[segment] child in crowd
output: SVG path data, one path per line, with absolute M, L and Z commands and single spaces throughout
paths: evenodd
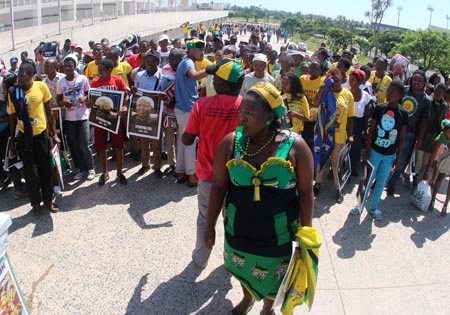
M 450 174 L 450 120 L 444 119 L 441 124 L 442 131 L 436 138 L 434 144 L 434 149 L 433 153 L 428 162 L 427 168 L 423 176 L 423 180 L 428 180 L 429 170 L 435 160 L 437 159 L 437 163 L 433 173 L 438 173 L 436 181 L 433 184 L 433 179 L 435 178 L 435 174 L 434 174 L 431 182 L 431 186 L 433 191 L 432 195 L 432 199 L 429 207 L 429 211 L 433 211 L 436 195 L 439 190 L 443 180 Z M 446 198 L 443 206 L 441 212 L 441 216 L 443 217 L 447 215 L 447 206 L 450 199 L 450 184 L 447 188 Z M 441 150 L 442 152 L 438 158 L 438 156 Z
M 406 131 L 408 124 L 408 112 L 402 107 L 398 105 L 403 96 L 404 92 L 404 85 L 399 81 L 393 80 L 388 88 L 386 93 L 387 103 L 380 104 L 375 108 L 370 128 L 368 133 L 365 160 L 369 160 L 374 167 L 373 172 L 369 181 L 369 186 L 376 177 L 376 182 L 372 198 L 368 212 L 377 220 L 382 220 L 382 213 L 378 208 L 379 202 L 387 179 L 392 168 L 396 168 L 400 158 L 400 154 L 403 144 Z M 355 207 L 352 211 L 353 214 L 359 214 L 359 210 Z
M 298 76 L 293 72 L 289 72 L 284 74 L 282 78 L 282 92 L 284 101 L 286 106 L 288 110 L 287 115 L 292 121 L 293 126 L 292 131 L 300 134 L 303 130 L 304 126 L 303 121 L 308 121 L 310 118 L 309 104 L 307 99 L 304 93 L 302 85 Z

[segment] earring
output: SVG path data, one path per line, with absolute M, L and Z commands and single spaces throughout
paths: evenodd
M 265 123 L 266 126 L 270 126 L 271 124 L 271 120 L 266 120 Z

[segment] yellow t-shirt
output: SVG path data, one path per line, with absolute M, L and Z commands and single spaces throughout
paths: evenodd
M 197 71 L 203 70 L 208 66 L 212 64 L 213 63 L 206 58 L 202 58 L 204 59 L 200 61 L 196 60 L 195 62 L 195 66 Z
M 309 98 L 311 102 L 309 105 L 310 105 L 310 116 L 311 121 L 316 121 L 318 104 L 314 104 L 314 100 L 318 92 L 320 87 L 324 81 L 324 77 L 320 75 L 317 79 L 313 80 L 308 79 L 309 75 L 303 75 L 299 78 L 302 84 L 304 92 Z
M 202 34 L 206 35 L 207 31 L 205 26 L 203 25 L 200 27 L 201 33 Z
M 111 74 L 121 76 L 125 82 L 127 87 L 129 87 L 129 84 L 127 76 L 132 70 L 132 68 L 130 64 L 126 62 L 119 62 L 117 66 L 113 68 Z
M 84 74 L 88 79 L 90 84 L 94 78 L 98 76 L 98 66 L 95 62 L 95 59 L 94 61 L 89 62 L 85 69 L 84 70 Z
M 335 144 L 344 144 L 347 140 L 347 121 L 349 117 L 354 117 L 354 99 L 352 93 L 347 89 L 343 88 L 340 93 L 335 93 L 337 110 L 336 114 L 335 137 Z
M 349 69 L 346 72 L 346 73 L 347 78 L 350 74 L 354 69 L 355 68 L 351 65 Z M 337 62 L 334 63 L 333 62 L 330 66 L 330 69 L 328 70 L 336 69 L 337 67 Z
M 386 98 L 387 90 L 389 86 L 392 81 L 391 77 L 388 75 L 384 75 L 383 78 L 379 78 L 375 76 L 375 72 L 373 71 L 372 70 L 371 76 L 368 81 L 369 82 L 375 85 L 375 87 L 373 90 L 373 94 L 377 96 L 377 104 L 380 104 L 386 102 Z
M 288 93 L 285 93 L 287 100 L 289 108 L 289 110 L 292 110 L 304 115 L 306 119 L 310 120 L 310 114 L 308 101 L 306 97 L 303 95 L 299 100 L 298 98 L 292 99 L 292 95 Z M 303 121 L 297 118 L 292 118 L 292 122 L 293 126 L 292 131 L 298 133 L 299 133 L 304 130 L 304 125 Z
M 33 132 L 33 136 L 38 135 L 45 131 L 47 127 L 47 118 L 45 108 L 45 103 L 51 99 L 51 95 L 48 86 L 44 82 L 38 81 L 34 81 L 32 87 L 24 93 L 28 102 L 29 113 L 29 117 L 31 122 Z M 8 94 L 9 110 L 12 115 L 16 112 L 13 104 Z M 24 126 L 21 120 L 17 119 L 18 127 L 20 132 L 24 133 Z

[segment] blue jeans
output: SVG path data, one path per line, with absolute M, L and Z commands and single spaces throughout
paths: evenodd
M 379 153 L 372 149 L 370 155 L 370 162 L 374 165 L 374 170 L 372 176 L 369 181 L 369 185 L 368 189 L 370 189 L 370 186 L 374 179 L 376 179 L 376 184 L 374 189 L 370 206 L 370 209 L 374 210 L 378 208 L 379 203 L 385 184 L 393 165 L 396 155 L 383 155 Z
M 393 190 L 400 176 L 405 170 L 410 160 L 412 153 L 414 149 L 416 137 L 416 133 L 414 129 L 408 129 L 406 133 L 400 157 L 399 165 L 396 169 L 392 174 L 390 179 L 388 183 L 388 189 Z
M 76 167 L 81 171 L 85 171 L 89 170 L 94 169 L 92 153 L 89 147 L 89 123 L 85 120 L 78 121 L 64 121 L 64 129 L 67 136 L 71 153 L 72 158 Z
M 352 173 L 359 173 L 360 170 L 361 152 L 363 138 L 364 124 L 364 117 L 360 118 L 355 117 L 354 121 L 353 130 L 353 135 L 354 141 L 351 147 L 350 152 L 350 157 L 351 163 Z

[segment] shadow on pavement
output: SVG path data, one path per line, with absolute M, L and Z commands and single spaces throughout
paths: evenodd
M 333 237 L 333 242 L 342 247 L 337 250 L 337 256 L 346 260 L 355 256 L 356 251 L 365 251 L 371 248 L 371 245 L 376 235 L 372 233 L 372 224 L 373 220 L 367 212 L 363 212 L 362 216 L 366 216 L 360 224 L 360 215 L 353 215 L 349 213 L 343 226 L 337 231 Z
M 191 261 L 180 274 L 165 282 L 160 284 L 148 298 L 141 298 L 145 291 L 145 287 L 147 283 L 153 281 L 151 275 L 147 274 L 142 277 L 136 287 L 134 293 L 129 302 L 125 315 L 162 314 L 168 314 L 187 315 L 192 313 L 204 315 L 211 314 L 219 315 L 224 314 L 229 314 L 232 308 L 232 304 L 230 300 L 226 299 L 227 292 L 232 289 L 229 273 L 223 265 L 212 271 L 207 278 L 198 282 L 195 281 L 202 271 Z

